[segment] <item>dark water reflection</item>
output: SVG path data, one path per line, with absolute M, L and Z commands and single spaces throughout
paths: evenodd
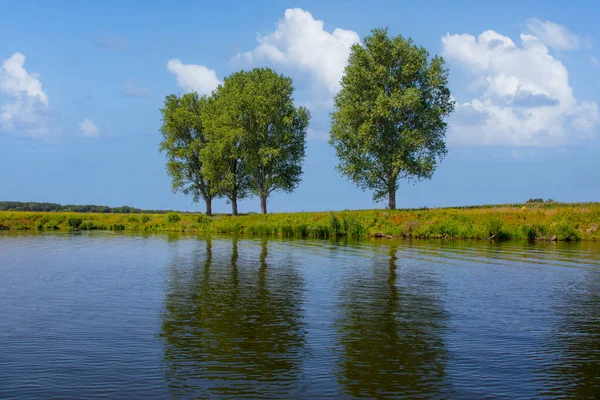
M 170 389 L 174 395 L 186 394 L 192 397 L 206 397 L 218 395 L 229 395 L 233 397 L 256 397 L 263 393 L 278 397 L 293 393 L 301 372 L 304 343 L 302 309 L 303 281 L 292 262 L 284 259 L 275 269 L 268 266 L 268 244 L 264 239 L 259 246 L 251 246 L 240 261 L 237 238 L 232 240 L 230 251 L 221 248 L 213 255 L 213 240 L 207 240 L 204 252 L 196 252 L 190 260 L 175 258 L 169 267 L 171 277 L 168 288 L 161 335 L 165 340 L 165 360 L 168 366 L 166 377 Z M 228 260 L 224 257 L 227 253 L 231 254 Z
M 600 243 L 569 244 L 388 241 L 339 242 L 317 241 L 88 234 L 3 235 L 0 243 L 0 398 L 485 398 L 600 398 Z
M 338 380 L 343 384 L 346 393 L 354 397 L 392 397 L 402 394 L 409 397 L 415 397 L 426 394 L 433 397 L 451 394 L 451 387 L 445 376 L 448 353 L 443 340 L 448 317 L 438 293 L 444 289 L 436 276 L 422 271 L 404 269 L 399 265 L 397 244 L 392 244 L 387 255 L 377 257 L 368 265 L 348 276 L 340 294 L 339 306 L 341 315 L 336 324 L 341 351 L 339 362 Z

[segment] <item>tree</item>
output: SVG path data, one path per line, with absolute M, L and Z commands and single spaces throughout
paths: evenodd
M 252 193 L 260 198 L 262 214 L 267 214 L 267 200 L 270 194 L 278 190 L 286 192 L 294 191 L 300 181 L 305 150 L 306 133 L 310 117 L 308 110 L 302 107 L 295 108 L 292 96 L 294 90 L 291 79 L 266 68 L 256 68 L 251 71 L 234 73 L 226 79 L 223 85 L 216 90 L 211 104 L 207 109 L 205 120 L 210 124 L 211 146 L 204 151 L 206 163 L 211 165 L 211 172 L 215 178 L 219 176 L 224 193 L 227 193 L 232 204 L 233 214 L 237 213 L 236 200 Z
M 370 36 L 364 37 L 364 45 L 356 44 L 352 47 L 349 62 L 341 81 L 342 89 L 335 98 L 330 135 L 330 142 L 334 147 L 339 160 L 338 170 L 364 190 L 369 189 L 374 191 L 374 200 L 379 201 L 387 195 L 389 209 L 395 209 L 399 179 L 405 179 L 417 181 L 431 178 L 438 163 L 447 153 L 444 139 L 447 126 L 443 119 L 455 109 L 447 84 L 448 72 L 441 57 L 430 58 L 427 51 L 400 36 L 389 38 L 387 29 L 375 29 Z
M 201 115 L 203 109 L 207 103 L 206 95 L 201 97 L 196 93 L 188 93 L 180 97 L 173 95 L 167 96 L 161 111 L 163 118 L 163 124 L 160 130 L 163 136 L 160 146 L 160 151 L 166 153 L 167 159 L 167 172 L 172 178 L 172 188 L 174 192 L 180 191 L 186 195 L 192 194 L 194 202 L 204 199 L 206 206 L 206 215 L 212 215 L 212 201 L 216 194 L 215 185 L 206 175 L 206 169 L 200 156 L 202 149 L 206 147 L 207 143 L 204 126 Z
M 260 197 L 262 214 L 267 214 L 267 200 L 270 194 L 275 191 L 292 192 L 301 180 L 303 159 L 305 155 L 306 135 L 310 117 L 308 110 L 302 107 L 295 108 L 292 96 L 294 88 L 291 79 L 279 74 L 268 68 L 257 68 L 243 75 L 246 82 L 242 96 L 242 115 L 240 119 L 245 137 L 245 150 L 252 193 Z
M 240 120 L 242 116 L 242 95 L 245 83 L 241 77 L 243 73 L 239 72 L 226 77 L 223 84 L 214 91 L 202 113 L 205 124 L 208 140 L 208 145 L 202 150 L 201 157 L 206 169 L 206 174 L 214 183 L 217 191 L 227 197 L 232 206 L 232 215 L 238 215 L 237 201 L 247 197 L 250 193 L 250 178 L 247 172 L 246 163 L 244 133 Z

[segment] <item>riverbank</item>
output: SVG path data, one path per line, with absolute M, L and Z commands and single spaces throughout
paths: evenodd
M 430 239 L 515 239 L 571 241 L 600 239 L 600 203 L 540 203 L 534 204 L 489 205 L 484 206 L 428 209 L 388 210 L 371 210 L 328 212 L 281 213 L 264 215 L 254 214 L 236 216 L 220 215 L 209 217 L 199 213 L 139 214 L 39 212 L 0 212 L 0 230 L 99 230 L 157 232 L 181 231 L 186 232 L 276 236 L 285 237 L 390 237 L 406 237 Z

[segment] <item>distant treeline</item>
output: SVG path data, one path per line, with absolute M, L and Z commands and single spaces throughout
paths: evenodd
M 144 210 L 128 206 L 113 207 L 94 205 L 63 205 L 55 203 L 23 202 L 15 202 L 5 201 L 0 203 L 0 211 L 19 211 L 42 212 L 65 212 L 88 213 L 113 213 L 136 214 L 165 214 L 174 211 L 172 210 Z

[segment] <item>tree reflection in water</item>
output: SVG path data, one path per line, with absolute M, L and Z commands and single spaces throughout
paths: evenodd
M 551 334 L 547 343 L 546 350 L 550 356 L 548 369 L 544 371 L 550 377 L 546 389 L 540 390 L 543 394 L 555 397 L 578 399 L 600 399 L 600 269 L 596 267 L 588 269 L 584 275 L 578 275 L 577 279 L 560 286 L 560 290 L 555 297 L 556 304 L 552 309 L 560 319 Z
M 338 334 L 338 345 L 341 352 L 337 379 L 351 397 L 390 398 L 406 397 L 411 398 L 422 396 L 431 397 L 446 396 L 452 392 L 445 375 L 448 354 L 442 337 L 448 317 L 441 301 L 436 297 L 441 285 L 435 278 L 420 270 L 408 270 L 399 282 L 397 262 L 397 247 L 391 245 L 387 262 L 377 256 L 371 268 L 361 268 L 360 275 L 351 281 L 342 289 L 340 302 L 341 316 L 336 323 Z
M 288 259 L 275 258 L 276 265 L 269 265 L 267 240 L 260 243 L 260 255 L 245 254 L 241 258 L 238 240 L 233 238 L 231 249 L 224 248 L 222 240 L 216 244 L 209 239 L 206 243 L 206 251 L 195 255 L 191 265 L 189 260 L 175 259 L 172 264 L 161 334 L 165 347 L 166 379 L 173 396 L 208 397 L 215 396 L 236 397 L 253 397 L 263 394 L 278 397 L 294 393 L 300 372 L 305 339 L 301 314 L 303 280 Z M 256 247 L 245 242 L 244 250 L 251 250 Z

